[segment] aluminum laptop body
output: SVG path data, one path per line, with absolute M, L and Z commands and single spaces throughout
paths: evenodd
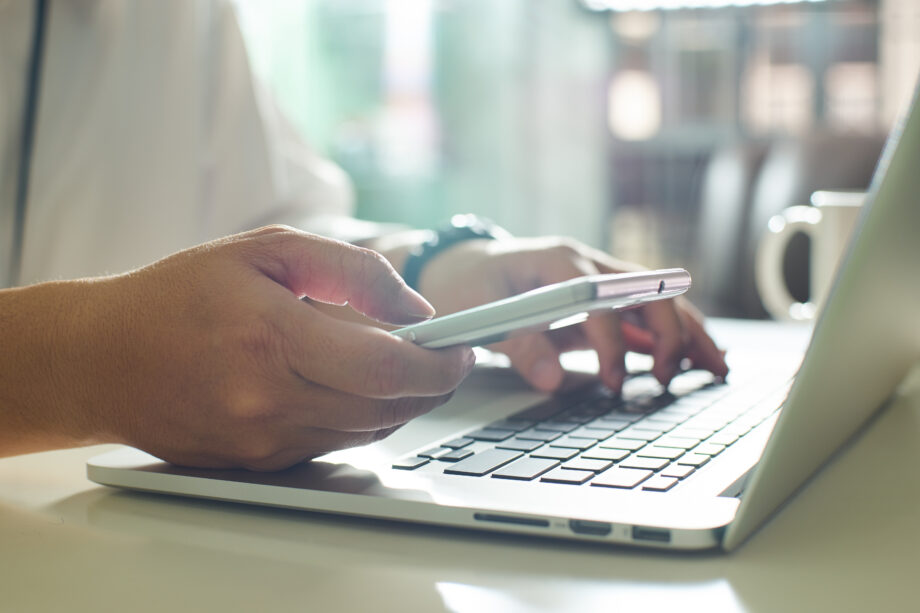
M 504 368 L 479 368 L 448 404 L 406 426 L 391 438 L 368 447 L 334 453 L 277 473 L 191 469 L 172 466 L 135 449 L 125 448 L 94 458 L 88 464 L 88 478 L 101 484 L 170 494 L 367 517 L 607 543 L 681 549 L 736 548 L 881 408 L 910 369 L 920 362 L 920 134 L 920 113 L 915 99 L 912 111 L 893 132 L 881 158 L 860 221 L 803 359 L 800 347 L 787 351 L 768 323 L 764 338 L 774 349 L 755 341 L 743 347 L 729 341 L 731 372 L 727 385 L 711 385 L 702 372 L 679 375 L 673 385 L 679 404 L 664 410 L 671 416 L 691 415 L 691 425 L 705 425 L 694 412 L 698 397 L 715 401 L 719 411 L 749 428 L 722 452 L 707 457 L 682 449 L 699 464 L 688 478 L 672 481 L 663 472 L 684 466 L 678 458 L 644 483 L 668 483 L 668 488 L 618 487 L 610 476 L 618 474 L 617 449 L 603 448 L 603 440 L 587 446 L 612 466 L 579 483 L 546 481 L 558 468 L 531 479 L 494 478 L 529 457 L 525 450 L 501 468 L 480 475 L 447 473 L 460 464 L 442 461 L 437 456 L 455 451 L 453 444 L 479 458 L 503 443 L 481 439 L 502 428 L 530 428 L 535 432 L 548 432 L 533 425 L 538 418 L 562 414 L 573 418 L 612 419 L 595 407 L 617 400 L 581 390 L 549 399 L 529 390 Z M 627 381 L 624 394 L 655 402 L 662 396 L 647 376 Z M 732 408 L 738 401 L 756 405 L 756 410 L 736 418 Z M 579 441 L 573 435 L 587 426 L 582 422 L 555 440 Z M 590 410 L 574 411 L 586 394 L 594 394 Z M 678 424 L 678 435 L 701 430 Z M 672 446 L 686 439 L 669 433 Z M 572 428 L 564 420 L 554 419 L 560 428 Z M 651 473 L 656 458 L 646 458 Z

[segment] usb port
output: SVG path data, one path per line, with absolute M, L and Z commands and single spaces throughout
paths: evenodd
M 610 523 L 604 522 L 573 519 L 569 521 L 569 527 L 574 533 L 586 535 L 599 536 L 606 536 L 612 531 L 612 527 Z
M 670 530 L 637 526 L 632 527 L 632 535 L 634 540 L 641 541 L 646 541 L 666 543 L 670 542 L 671 538 Z

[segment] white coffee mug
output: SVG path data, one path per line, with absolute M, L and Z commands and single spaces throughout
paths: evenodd
M 838 264 L 855 226 L 865 194 L 861 192 L 843 191 L 817 191 L 811 197 L 812 206 L 794 206 L 786 209 L 769 220 L 767 230 L 761 239 L 757 250 L 755 268 L 755 278 L 758 291 L 765 308 L 777 320 L 810 320 L 815 318 L 825 299 Z M 790 238 L 798 232 L 803 232 L 811 238 L 810 261 L 810 301 L 803 303 L 794 299 L 790 293 L 782 271 L 783 260 Z

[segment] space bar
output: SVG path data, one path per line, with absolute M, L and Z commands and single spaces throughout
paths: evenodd
M 452 465 L 444 471 L 447 474 L 452 474 L 474 476 L 482 476 L 524 455 L 518 451 L 499 449 L 490 449 L 477 454 L 471 457 Z

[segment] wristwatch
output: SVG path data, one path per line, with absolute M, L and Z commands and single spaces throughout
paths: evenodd
M 473 214 L 460 214 L 452 217 L 448 225 L 432 233 L 432 237 L 426 241 L 410 249 L 403 268 L 403 278 L 408 285 L 417 291 L 421 274 L 424 267 L 433 257 L 454 245 L 468 240 L 485 239 L 494 240 L 507 238 L 512 235 L 489 220 Z

